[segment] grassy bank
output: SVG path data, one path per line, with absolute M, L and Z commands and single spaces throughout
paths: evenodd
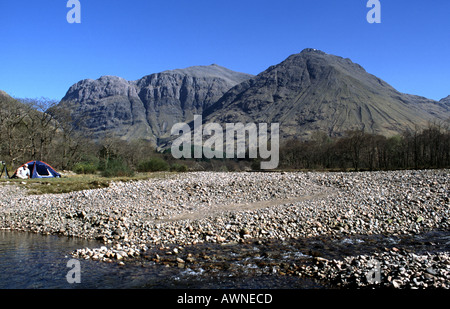
M 64 176 L 60 178 L 40 179 L 30 179 L 26 180 L 18 179 L 0 179 L 0 184 L 13 184 L 25 187 L 30 195 L 43 194 L 54 194 L 65 193 L 90 189 L 96 189 L 109 187 L 110 183 L 115 182 L 123 182 L 144 180 L 154 178 L 165 178 L 177 174 L 174 172 L 156 172 L 152 173 L 138 173 L 133 176 L 127 177 L 103 177 L 100 175 L 76 175 Z

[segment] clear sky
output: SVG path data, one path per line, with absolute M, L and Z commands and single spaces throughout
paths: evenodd
M 381 24 L 369 24 L 365 18 L 370 9 L 366 7 L 367 0 L 119 0 L 81 0 L 81 24 L 69 24 L 66 19 L 68 0 L 33 0 L 24 1 L 0 0 L 0 88 L 15 97 L 61 99 L 72 84 L 87 78 L 96 79 L 104 75 L 116 75 L 132 81 L 149 74 L 166 70 L 214 63 L 236 71 L 257 74 L 306 48 L 316 48 L 328 53 L 349 58 L 402 92 L 420 95 L 437 100 L 450 95 L 450 0 L 381 0 Z

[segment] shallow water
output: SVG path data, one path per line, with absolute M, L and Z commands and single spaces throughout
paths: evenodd
M 397 237 L 380 235 L 343 237 L 339 239 L 332 239 L 325 237 L 285 240 L 286 241 L 270 240 L 222 245 L 216 244 L 201 244 L 190 247 L 184 247 L 180 254 L 184 259 L 188 252 L 195 257 L 196 263 L 187 264 L 188 268 L 180 268 L 171 263 L 177 256 L 165 255 L 168 250 L 151 249 L 141 258 L 122 266 L 115 263 L 108 263 L 89 260 L 80 260 L 80 283 L 69 284 L 65 276 L 73 269 L 66 264 L 72 259 L 70 253 L 74 250 L 87 247 L 101 247 L 100 243 L 81 239 L 53 236 L 46 236 L 20 232 L 0 231 L 0 289 L 130 289 L 141 288 L 164 289 L 310 289 L 334 288 L 325 283 L 283 274 L 283 265 L 307 263 L 311 262 L 313 256 L 338 259 L 348 255 L 368 254 L 385 250 L 394 246 L 418 253 L 444 251 L 450 251 L 450 231 L 436 231 L 413 236 Z M 160 254 L 167 263 L 156 263 L 151 260 L 155 253 Z
M 0 288 L 7 289 L 22 289 L 69 288 L 74 287 L 66 281 L 66 275 L 71 268 L 67 268 L 67 262 L 71 259 L 70 252 L 78 248 L 92 245 L 96 247 L 97 243 L 78 239 L 54 236 L 45 236 L 28 233 L 5 231 L 0 231 Z M 90 272 L 94 265 L 88 261 L 81 261 L 83 269 Z M 90 287 L 96 287 L 95 282 L 87 277 L 83 281 L 83 286 Z
M 122 266 L 115 263 L 107 263 L 89 260 L 80 260 L 80 283 L 69 283 L 66 278 L 67 274 L 72 270 L 73 266 L 68 267 L 67 262 L 72 259 L 70 252 L 80 248 L 101 246 L 101 243 L 79 239 L 54 236 L 47 236 L 28 233 L 5 231 L 0 231 L 0 289 L 122 289 L 147 288 L 170 289 L 199 288 L 304 288 L 321 287 L 314 282 L 297 278 L 277 278 L 270 276 L 258 276 L 253 278 L 245 275 L 239 277 L 228 274 L 213 276 L 202 276 L 202 272 L 186 269 L 171 268 L 148 261 L 140 261 Z

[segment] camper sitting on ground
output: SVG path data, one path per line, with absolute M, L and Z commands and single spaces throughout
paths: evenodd
M 30 177 L 30 171 L 27 164 L 25 164 L 17 170 L 16 176 L 21 179 L 29 179 Z

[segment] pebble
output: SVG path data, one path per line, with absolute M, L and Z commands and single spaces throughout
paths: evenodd
M 450 257 L 449 252 L 440 252 L 435 254 L 417 255 L 412 253 L 398 254 L 391 254 L 395 251 L 379 253 L 369 255 L 352 256 L 339 260 L 316 259 L 316 264 L 311 266 L 303 266 L 297 269 L 297 274 L 317 278 L 324 278 L 340 287 L 356 287 L 360 288 L 367 287 L 400 288 L 406 289 L 427 288 L 450 288 L 449 284 L 450 274 Z M 379 273 L 378 281 L 375 280 L 376 276 L 372 277 L 375 272 Z
M 142 255 L 149 247 L 176 245 L 172 252 L 175 256 L 184 245 L 191 245 L 205 242 L 218 243 L 237 243 L 250 239 L 282 239 L 328 235 L 367 235 L 376 234 L 409 235 L 437 229 L 449 230 L 450 202 L 449 170 L 421 170 L 417 171 L 362 172 L 358 173 L 297 172 L 243 173 L 197 172 L 179 174 L 169 178 L 113 183 L 107 188 L 59 194 L 27 195 L 26 188 L 9 183 L 0 185 L 0 229 L 6 229 L 100 240 L 104 245 L 99 248 L 77 249 L 72 255 L 82 258 L 92 258 L 108 262 L 112 260 L 121 261 Z M 448 251 L 427 259 L 412 273 L 420 273 L 416 280 L 406 280 L 403 276 L 408 269 L 389 272 L 389 284 L 394 288 L 411 287 L 448 286 Z M 386 261 L 384 267 L 402 265 L 414 258 L 391 251 L 383 256 L 375 256 L 370 258 Z M 334 278 L 326 269 L 343 268 L 343 263 L 321 261 L 326 266 L 320 276 Z M 353 281 L 344 273 L 338 272 L 342 282 Z M 370 257 L 351 257 L 362 263 Z M 447 281 L 441 281 L 442 276 L 447 276 Z M 443 263 L 434 263 L 433 257 Z M 303 269 L 307 273 L 314 273 L 310 270 Z M 354 284 L 364 285 L 363 281 Z

